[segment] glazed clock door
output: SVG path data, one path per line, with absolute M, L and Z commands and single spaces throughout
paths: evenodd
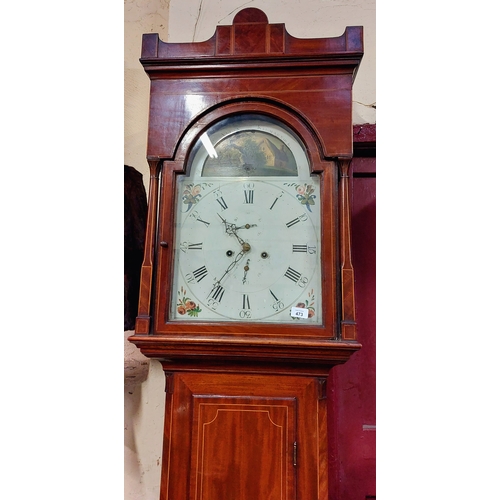
M 311 174 L 309 161 L 301 141 L 283 124 L 269 117 L 253 114 L 242 114 L 221 121 L 204 133 L 194 148 L 188 163 L 188 174 L 177 176 L 177 187 L 174 266 L 174 276 L 170 312 L 171 320 L 181 322 L 205 321 L 212 322 L 253 322 L 322 325 L 321 294 L 321 185 L 319 177 Z

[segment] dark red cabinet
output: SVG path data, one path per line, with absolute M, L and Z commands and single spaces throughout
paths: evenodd
M 355 290 L 358 336 L 363 348 L 351 357 L 350 362 L 337 367 L 331 371 L 329 379 L 328 407 L 329 413 L 330 500 L 366 500 L 376 498 L 376 483 L 376 347 L 376 217 L 375 156 L 369 157 L 354 157 L 352 164 L 353 170 L 352 239 L 353 263 L 356 279 Z M 374 131 L 375 125 L 369 127 Z

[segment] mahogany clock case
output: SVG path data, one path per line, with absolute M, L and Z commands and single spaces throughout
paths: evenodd
M 147 157 L 150 168 L 149 203 L 138 313 L 134 335 L 129 338 L 148 357 L 160 359 L 167 379 L 160 499 L 213 500 L 223 498 L 284 500 L 327 500 L 328 476 L 326 380 L 332 366 L 343 363 L 362 346 L 357 342 L 354 296 L 354 272 L 351 260 L 351 190 L 350 165 L 353 154 L 352 127 L 352 84 L 363 54 L 363 27 L 348 27 L 343 35 L 334 38 L 298 39 L 288 34 L 283 24 L 269 24 L 265 13 L 251 7 L 237 13 L 231 26 L 218 26 L 213 37 L 204 42 L 178 44 L 161 42 L 156 34 L 144 34 L 141 62 L 151 82 Z M 317 323 L 308 320 L 269 322 L 266 316 L 238 318 L 238 308 L 226 318 L 212 314 L 210 322 L 196 316 L 185 319 L 175 315 L 177 292 L 184 290 L 184 280 L 205 280 L 218 263 L 207 258 L 199 267 L 177 258 L 183 244 L 196 252 L 220 238 L 207 232 L 204 239 L 195 239 L 185 220 L 182 193 L 178 192 L 183 176 L 191 175 L 190 166 L 202 137 L 227 120 L 250 116 L 278 123 L 296 137 L 308 164 L 308 179 L 317 179 L 318 221 L 294 214 L 282 221 L 281 234 L 300 221 L 311 221 L 311 235 L 318 231 L 320 277 L 321 311 Z M 230 260 L 211 276 L 216 294 L 199 301 L 210 308 L 209 298 L 220 302 L 221 289 L 235 269 L 239 273 L 231 292 L 244 295 L 241 288 L 245 279 L 243 257 L 257 260 L 279 247 L 257 249 L 259 240 L 250 230 L 261 223 L 257 220 L 240 220 L 242 207 L 231 218 L 223 216 L 229 193 L 223 203 L 212 197 L 210 226 L 217 223 L 223 252 L 231 251 Z M 282 272 L 294 287 L 298 270 L 289 264 Z M 303 247 L 304 243 L 290 239 L 288 244 Z M 241 302 L 243 311 L 248 310 L 249 298 Z M 295 305 L 295 294 L 286 305 Z M 240 204 L 250 201 L 241 194 Z M 262 274 L 266 263 L 259 263 Z

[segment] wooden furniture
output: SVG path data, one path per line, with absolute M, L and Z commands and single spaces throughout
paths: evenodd
M 211 40 L 193 43 L 163 43 L 156 34 L 144 34 L 141 61 L 151 81 L 147 158 L 151 173 L 144 262 L 142 268 L 139 308 L 134 335 L 129 338 L 146 356 L 160 360 L 166 375 L 166 405 L 161 488 L 161 500 L 278 499 L 327 500 L 328 490 L 326 379 L 331 368 L 344 362 L 361 347 L 356 338 L 353 271 L 351 262 L 350 165 L 353 153 L 351 112 L 353 80 L 363 54 L 362 27 L 348 27 L 340 38 L 297 39 L 287 33 L 283 24 L 269 24 L 264 12 L 251 7 L 237 13 L 231 26 L 218 26 Z M 247 170 L 248 175 L 235 177 L 205 176 L 212 157 L 224 158 Z M 293 151 L 279 164 L 269 159 L 269 140 Z M 290 220 L 274 214 L 275 202 L 289 202 Z M 253 170 L 267 143 L 266 175 Z M 309 223 L 308 239 L 315 235 L 314 245 L 299 238 Z M 253 149 L 251 160 L 242 152 L 243 142 Z M 210 219 L 195 208 L 210 207 Z M 207 136 L 217 151 L 208 152 Z M 241 189 L 241 207 L 237 202 L 236 189 Z M 280 190 L 271 204 L 272 190 Z M 299 264 L 288 264 L 296 257 Z M 289 167 L 298 171 L 291 176 Z

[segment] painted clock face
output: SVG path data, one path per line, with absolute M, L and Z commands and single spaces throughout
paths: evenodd
M 299 139 L 283 124 L 268 117 L 247 114 L 223 120 L 205 133 L 193 150 L 186 174 L 177 178 L 177 205 L 175 237 L 173 294 L 171 302 L 170 319 L 174 321 L 287 323 L 304 324 L 321 324 L 321 270 L 320 185 L 318 177 L 310 174 L 308 158 Z

